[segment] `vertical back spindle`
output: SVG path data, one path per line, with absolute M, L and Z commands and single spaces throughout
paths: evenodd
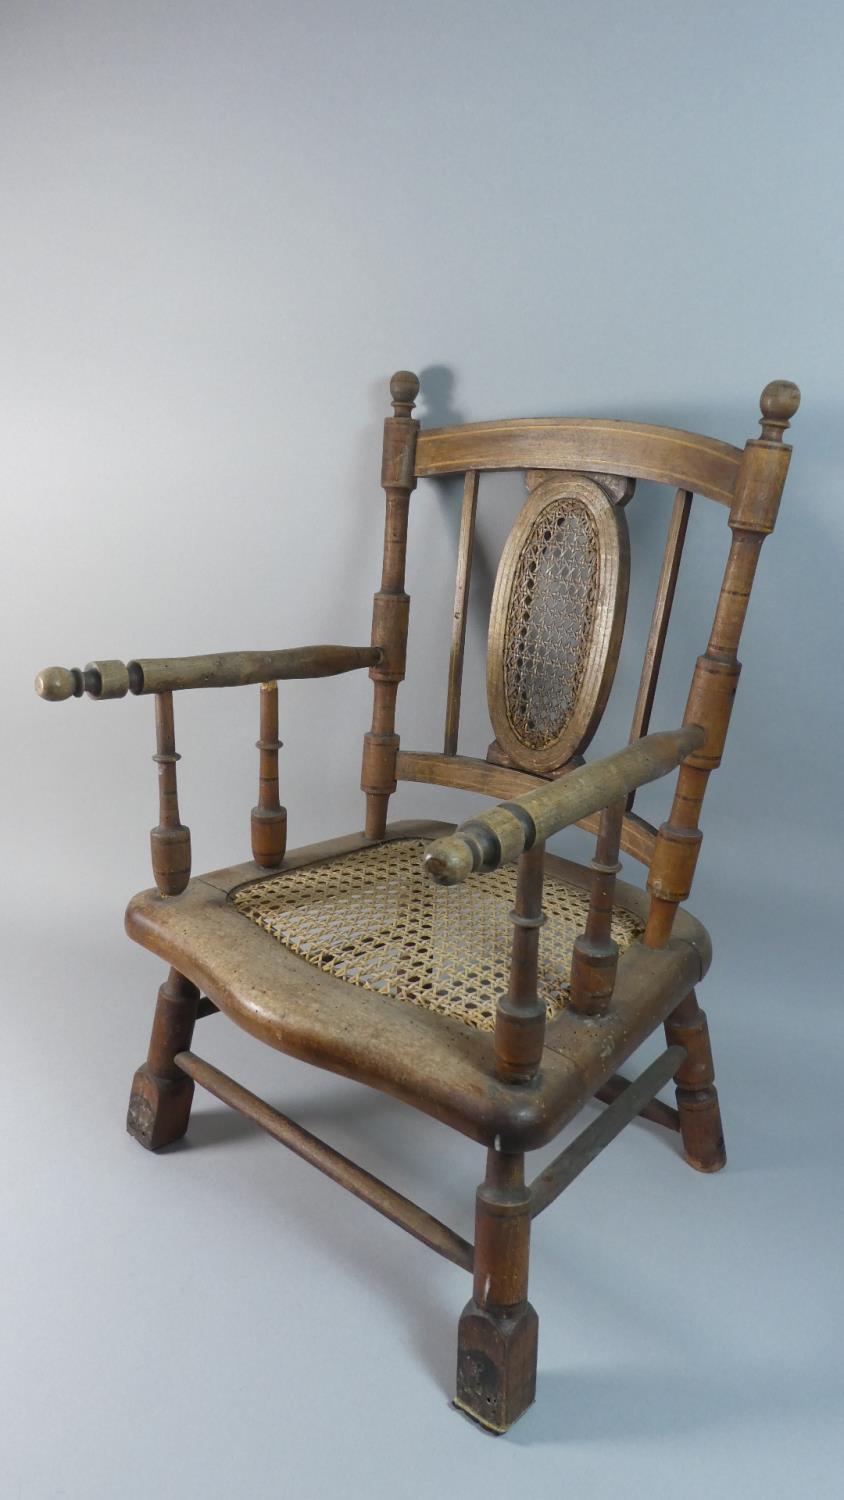
M 191 863 L 191 845 L 189 829 L 181 824 L 179 815 L 176 766 L 180 757 L 175 748 L 173 698 L 171 690 L 155 694 L 155 710 L 157 751 L 153 758 L 158 767 L 159 825 L 150 832 L 151 852 L 154 877 L 161 896 L 175 896 L 184 891 L 190 879 Z
M 468 471 L 465 475 L 459 538 L 457 567 L 444 739 L 444 754 L 455 755 L 457 750 L 469 591 L 473 556 L 479 474 L 475 471 Z
M 389 797 L 396 788 L 395 767 L 400 740 L 395 732 L 395 708 L 398 686 L 405 674 L 407 632 L 410 602 L 404 588 L 409 497 L 415 486 L 415 448 L 419 424 L 411 415 L 419 388 L 418 378 L 408 370 L 394 373 L 390 385 L 394 416 L 385 419 L 381 482 L 386 494 L 386 514 L 381 588 L 373 600 L 372 644 L 382 649 L 382 661 L 369 672 L 375 688 L 371 731 L 365 736 L 361 785 L 367 799 L 365 832 L 368 839 L 381 839 L 385 832 Z
M 279 772 L 278 753 L 283 744 L 278 737 L 278 682 L 272 681 L 260 685 L 260 736 L 256 744 L 260 754 L 258 804 L 251 811 L 251 843 L 253 859 L 260 866 L 270 868 L 280 865 L 285 855 L 287 832 L 287 810 L 279 803 Z
M 631 742 L 645 735 L 648 731 L 674 598 L 693 497 L 691 491 L 677 490 L 673 506 L 666 541 L 630 733 Z M 635 793 L 631 793 L 627 802 L 627 811 L 633 808 Z

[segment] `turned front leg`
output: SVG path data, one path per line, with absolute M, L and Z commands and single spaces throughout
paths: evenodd
M 190 1048 L 200 994 L 196 986 L 172 967 L 168 978 L 159 990 L 147 1061 L 135 1074 L 127 1118 L 127 1131 L 147 1149 L 156 1150 L 181 1138 L 187 1129 L 195 1084 L 173 1062 L 179 1052 Z
M 530 1227 L 530 1194 L 524 1182 L 524 1153 L 505 1153 L 489 1149 L 486 1178 L 477 1193 L 473 1299 L 465 1307 L 459 1322 L 456 1406 L 490 1430 L 502 1433 L 532 1404 L 535 1396 L 538 1330 L 537 1314 L 527 1299 Z

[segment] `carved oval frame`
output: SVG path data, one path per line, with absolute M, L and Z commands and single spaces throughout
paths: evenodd
M 487 694 L 490 716 L 498 746 L 512 766 L 544 774 L 559 769 L 586 747 L 597 729 L 614 679 L 625 622 L 629 579 L 629 536 L 624 513 L 597 481 L 580 474 L 557 473 L 543 480 L 533 489 L 514 523 L 501 556 L 492 599 L 487 651 Z M 571 499 L 585 506 L 597 531 L 598 573 L 596 603 L 580 691 L 569 718 L 553 742 L 538 748 L 526 745 L 513 728 L 507 710 L 504 668 L 504 647 L 512 594 L 523 550 L 542 512 L 551 504 L 562 499 Z

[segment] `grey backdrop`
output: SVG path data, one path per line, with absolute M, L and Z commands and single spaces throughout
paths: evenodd
M 833 3 L 429 3 L 14 3 L 0 14 L 3 227 L 3 546 L 5 814 L 3 1176 L 2 1494 L 16 1497 L 416 1495 L 611 1495 L 838 1496 L 842 1458 L 839 898 L 840 796 L 842 9 Z M 423 421 L 563 413 L 632 417 L 700 429 L 739 443 L 756 432 L 757 394 L 772 376 L 797 379 L 805 393 L 781 523 L 765 550 L 741 653 L 746 665 L 724 767 L 711 784 L 694 909 L 714 931 L 717 955 L 703 994 L 713 1027 L 731 1165 L 715 1179 L 694 1175 L 650 1126 L 629 1130 L 542 1223 L 535 1239 L 531 1294 L 541 1316 L 540 1400 L 504 1441 L 486 1440 L 447 1408 L 464 1278 L 203 1098 L 188 1147 L 152 1159 L 122 1133 L 128 1081 L 145 1048 L 160 966 L 121 936 L 124 900 L 150 881 L 146 837 L 156 809 L 149 702 L 38 704 L 30 687 L 36 669 L 57 662 L 367 638 L 381 542 L 380 427 L 392 368 L 420 371 Z M 268 1053 L 222 1022 L 207 1022 L 201 1050 L 467 1233 L 480 1151 L 388 1100 Z M 294 843 L 360 827 L 359 751 L 371 704 L 368 681 L 355 677 L 282 690 L 283 785 Z M 176 704 L 182 801 L 199 871 L 245 856 L 255 784 L 256 690 L 187 695 Z M 399 701 L 404 745 L 435 746 L 441 729 L 457 515 L 453 489 L 425 483 L 413 502 L 409 580 L 413 604 L 409 678 Z M 699 501 L 655 724 L 678 723 L 692 662 L 704 642 L 727 540 L 724 511 Z M 598 749 L 620 744 L 626 731 L 668 504 L 645 485 L 631 507 L 635 559 L 628 645 Z M 483 605 L 519 486 L 504 478 L 482 490 L 478 584 L 469 631 L 465 749 L 485 747 Z M 404 787 L 395 812 L 462 816 L 471 798 Z M 661 817 L 665 794 L 652 788 L 642 806 Z

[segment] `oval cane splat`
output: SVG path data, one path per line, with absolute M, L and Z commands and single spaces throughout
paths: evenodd
M 598 726 L 614 677 L 625 620 L 629 572 L 629 543 L 625 517 L 600 484 L 582 475 L 553 475 L 533 489 L 513 527 L 502 554 L 491 609 L 487 666 L 487 689 L 490 714 L 498 745 L 515 767 L 540 772 L 557 770 L 587 745 Z

